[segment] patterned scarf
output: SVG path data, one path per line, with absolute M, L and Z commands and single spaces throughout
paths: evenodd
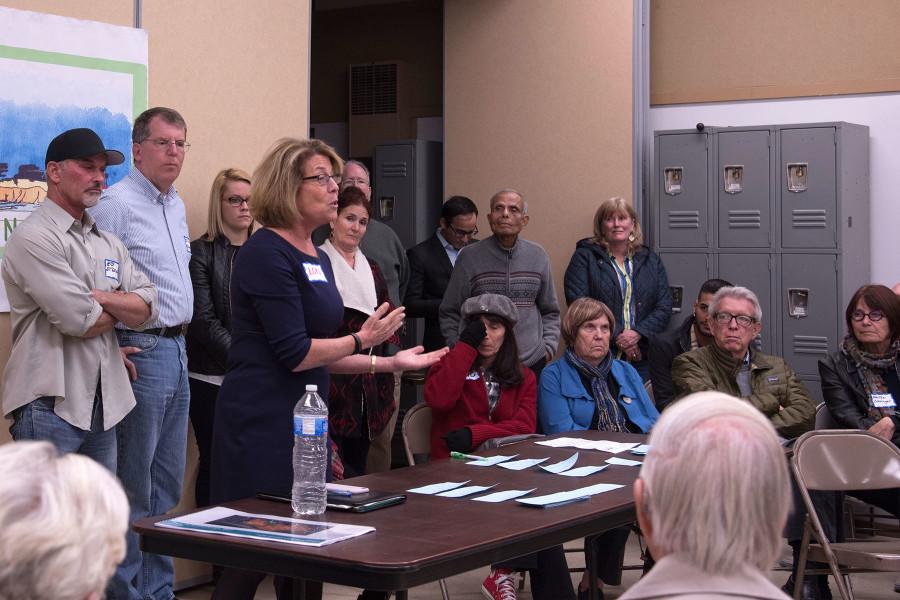
M 597 407 L 599 417 L 598 422 L 598 430 L 607 431 L 628 432 L 627 423 L 609 389 L 607 382 L 612 363 L 612 356 L 609 352 L 598 366 L 592 366 L 578 357 L 572 349 L 567 349 L 565 355 L 566 359 L 581 375 L 590 379 L 591 383 L 591 391 Z
M 900 340 L 895 340 L 891 345 L 887 353 L 882 355 L 874 355 L 863 350 L 853 336 L 847 335 L 841 345 L 841 351 L 857 366 L 860 382 L 869 400 L 869 418 L 879 419 L 894 414 L 896 409 L 875 407 L 872 403 L 873 394 L 887 392 L 887 388 L 884 378 L 883 373 L 889 369 L 895 369 L 900 376 L 900 370 L 897 359 L 900 354 Z

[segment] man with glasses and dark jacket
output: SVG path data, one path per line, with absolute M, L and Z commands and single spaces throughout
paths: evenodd
M 439 308 L 447 287 L 460 250 L 474 241 L 478 232 L 477 223 L 478 211 L 473 201 L 465 196 L 452 196 L 443 204 L 438 228 L 434 235 L 407 251 L 410 268 L 410 276 L 404 300 L 408 318 L 424 318 L 425 324 L 423 342 L 426 352 L 439 349 L 447 344 L 440 330 L 439 319 Z

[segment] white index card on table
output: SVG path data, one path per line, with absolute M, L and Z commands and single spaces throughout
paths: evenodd
M 430 495 L 442 492 L 462 486 L 469 482 L 468 480 L 461 482 L 446 482 L 433 484 L 410 489 L 406 490 L 406 492 Z

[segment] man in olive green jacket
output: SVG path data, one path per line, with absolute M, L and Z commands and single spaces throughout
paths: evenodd
M 779 357 L 762 354 L 750 346 L 761 330 L 761 309 L 756 295 L 745 287 L 723 287 L 715 294 L 709 307 L 709 324 L 714 343 L 680 355 L 673 361 L 672 378 L 676 400 L 691 393 L 710 390 L 723 392 L 746 400 L 766 416 L 782 438 L 793 439 L 813 429 L 815 422 L 815 406 L 804 385 L 791 368 Z M 798 561 L 805 511 L 795 487 L 794 493 L 794 509 L 788 519 L 784 533 L 794 551 L 794 565 Z M 816 510 L 830 539 L 835 539 L 835 497 L 829 492 L 811 492 Z M 831 597 L 826 577 L 818 575 L 805 577 L 800 598 L 806 600 L 823 600 Z M 783 588 L 790 596 L 795 586 L 795 571 Z
M 746 399 L 769 419 L 780 436 L 787 439 L 795 438 L 814 428 L 815 406 L 804 385 L 791 368 L 779 357 L 763 354 L 750 347 L 761 328 L 761 310 L 755 294 L 744 287 L 725 287 L 716 294 L 710 307 L 710 325 L 714 343 L 680 355 L 673 363 L 672 378 L 677 398 L 699 391 L 715 390 Z

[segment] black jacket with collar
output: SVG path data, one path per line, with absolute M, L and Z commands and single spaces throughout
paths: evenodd
M 231 245 L 226 236 L 219 236 L 214 241 L 201 237 L 191 243 L 191 256 L 189 268 L 194 290 L 194 307 L 192 320 L 188 330 L 187 339 L 188 369 L 193 372 L 209 375 L 223 375 L 226 369 L 228 353 L 231 343 L 230 279 L 234 258 L 240 247 Z
M 407 255 L 410 267 L 410 276 L 403 302 L 406 309 L 407 317 L 424 318 L 425 324 L 423 342 L 426 353 L 446 346 L 446 342 L 440 330 L 439 317 L 439 308 L 451 276 L 453 268 L 445 248 L 435 233 L 429 238 L 408 250 Z
M 649 367 L 655 405 L 660 412 L 674 400 L 675 392 L 672 380 L 672 364 L 675 358 L 691 349 L 691 329 L 694 324 L 695 318 L 692 314 L 676 329 L 658 334 L 652 337 L 649 344 Z
M 857 366 L 842 351 L 838 350 L 830 354 L 818 363 L 824 400 L 832 416 L 841 426 L 851 429 L 867 430 L 877 421 L 868 415 L 869 405 L 868 397 L 860 382 Z M 900 446 L 900 418 L 895 414 L 892 418 L 896 427 L 892 440 L 894 444 Z

